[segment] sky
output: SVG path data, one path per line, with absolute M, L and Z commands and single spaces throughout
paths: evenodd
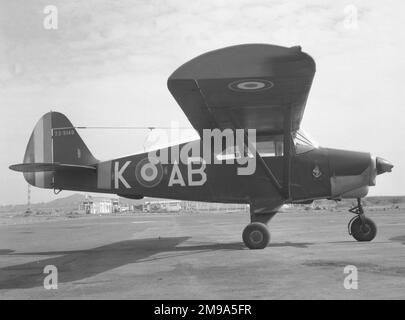
M 299 45 L 316 60 L 317 70 L 301 126 L 323 146 L 351 150 L 366 151 L 389 160 L 395 165 L 392 173 L 378 176 L 376 187 L 370 189 L 369 195 L 405 195 L 405 133 L 403 104 L 405 100 L 404 76 L 405 72 L 405 32 L 403 27 L 404 1 L 333 1 L 317 0 L 295 1 L 249 0 L 122 0 L 118 1 L 98 0 L 12 0 L 0 0 L 0 204 L 26 203 L 27 185 L 21 174 L 9 170 L 8 165 L 21 162 L 30 135 L 35 124 L 43 114 L 51 110 L 64 113 L 76 126 L 169 126 L 174 123 L 182 127 L 192 127 L 167 89 L 166 80 L 175 69 L 188 60 L 207 51 L 243 43 L 267 43 L 285 46 Z M 106 160 L 143 151 L 150 138 L 149 130 L 80 130 L 80 134 L 97 159 Z M 43 22 L 49 14 L 43 11 L 48 4 L 57 8 L 57 29 L 46 29 Z M 51 190 L 32 189 L 31 202 L 48 201 L 56 197 Z M 198 135 L 191 129 L 184 129 L 185 138 L 194 139 Z M 71 194 L 64 191 L 58 197 Z

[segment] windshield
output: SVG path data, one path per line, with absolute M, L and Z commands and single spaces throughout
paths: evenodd
M 293 134 L 294 139 L 294 143 L 296 150 L 296 154 L 299 154 L 304 153 L 319 147 L 319 145 L 314 141 L 311 136 L 304 131 L 304 130 L 300 129 Z

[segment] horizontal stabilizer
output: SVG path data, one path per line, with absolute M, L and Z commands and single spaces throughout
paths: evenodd
M 53 172 L 63 170 L 75 170 L 96 171 L 96 166 L 81 165 L 73 164 L 51 163 L 23 163 L 21 164 L 17 164 L 9 166 L 10 169 L 15 171 L 22 172 Z

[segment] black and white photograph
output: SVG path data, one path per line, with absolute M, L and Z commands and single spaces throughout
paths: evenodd
M 317 0 L 288 1 L 272 0 L 0 0 L 0 300 L 149 300 L 143 307 L 146 317 L 171 318 L 258 317 L 260 300 L 403 300 L 405 296 L 405 114 L 404 1 L 351 0 L 347 1 Z

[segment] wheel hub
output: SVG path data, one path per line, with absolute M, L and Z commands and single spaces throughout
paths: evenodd
M 366 224 L 362 225 L 361 224 L 360 229 L 363 234 L 368 234 L 370 231 L 370 227 Z
M 256 244 L 261 242 L 262 240 L 263 242 L 263 236 L 261 232 L 257 230 L 255 230 L 250 233 L 249 237 L 252 242 Z

